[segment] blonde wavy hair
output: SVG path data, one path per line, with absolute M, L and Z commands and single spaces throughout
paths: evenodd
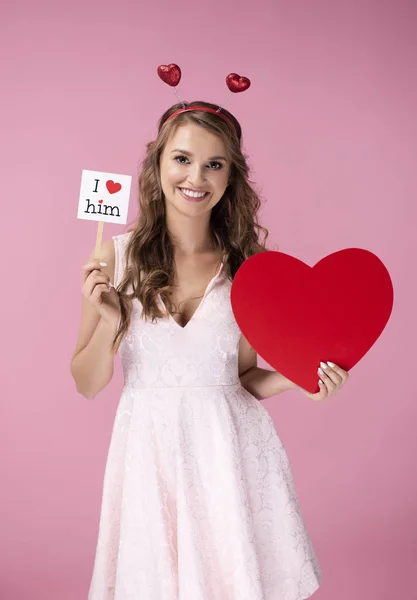
M 126 247 L 126 268 L 117 290 L 120 298 L 121 315 L 117 332 L 113 341 L 112 350 L 117 351 L 129 328 L 132 311 L 132 299 L 137 298 L 142 306 L 142 318 L 155 320 L 167 316 L 156 303 L 159 294 L 167 310 L 172 313 L 171 289 L 175 272 L 174 249 L 173 239 L 166 226 L 165 211 L 165 202 L 160 180 L 160 156 L 167 142 L 181 124 L 196 124 L 221 137 L 232 160 L 229 184 L 219 202 L 213 207 L 210 218 L 210 226 L 215 250 L 221 255 L 229 277 L 232 281 L 242 263 L 252 255 L 266 250 L 267 230 L 258 223 L 257 216 L 261 203 L 259 196 L 251 185 L 246 157 L 241 151 L 242 131 L 239 122 L 229 111 L 222 109 L 223 113 L 235 124 L 237 136 L 232 130 L 229 124 L 214 114 L 197 110 L 179 114 L 165 124 L 166 119 L 175 111 L 181 108 L 182 104 L 175 104 L 164 113 L 159 121 L 157 138 L 147 144 L 147 149 L 139 177 L 139 210 L 137 220 L 129 232 L 133 232 Z M 216 105 L 201 101 L 183 104 L 187 106 L 205 106 L 217 109 Z M 263 241 L 259 240 L 259 233 L 263 232 Z

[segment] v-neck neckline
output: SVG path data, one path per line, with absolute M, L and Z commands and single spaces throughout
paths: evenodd
M 168 320 L 172 321 L 176 327 L 182 330 L 186 330 L 194 319 L 204 302 L 208 293 L 216 280 L 222 272 L 224 266 L 224 262 L 222 261 L 216 273 L 208 283 L 203 296 L 200 302 L 191 317 L 184 326 L 180 325 L 169 312 Z M 159 293 L 158 295 L 159 301 L 162 305 L 166 312 L 168 312 L 164 303 Z

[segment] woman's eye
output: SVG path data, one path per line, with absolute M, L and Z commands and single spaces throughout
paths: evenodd
M 208 164 L 212 165 L 211 166 L 215 165 L 217 166 L 213 169 L 216 170 L 220 170 L 223 166 L 220 162 L 214 161 Z M 186 163 L 182 162 L 182 159 L 187 160 L 188 160 L 187 157 L 183 156 L 179 156 L 175 157 L 175 159 L 180 164 L 184 164 Z

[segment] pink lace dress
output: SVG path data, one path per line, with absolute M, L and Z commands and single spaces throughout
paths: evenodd
M 88 600 L 302 600 L 312 595 L 320 585 L 320 569 L 299 506 L 287 455 L 268 412 L 241 384 L 238 375 L 238 350 L 241 333 L 234 318 L 230 301 L 231 283 L 221 267 L 208 286 L 196 313 L 183 329 L 171 316 L 153 323 L 140 319 L 140 302 L 136 300 L 130 329 L 120 348 L 125 383 L 117 409 L 105 470 L 98 539 Z M 115 284 L 120 282 L 125 264 L 125 249 L 130 233 L 114 236 L 116 257 Z

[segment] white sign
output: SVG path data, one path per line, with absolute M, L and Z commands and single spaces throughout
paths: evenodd
M 107 223 L 112 223 L 127 224 L 127 219 L 132 176 L 101 172 L 97 171 L 83 170 L 82 176 L 77 218 L 86 220 L 99 221 Z

